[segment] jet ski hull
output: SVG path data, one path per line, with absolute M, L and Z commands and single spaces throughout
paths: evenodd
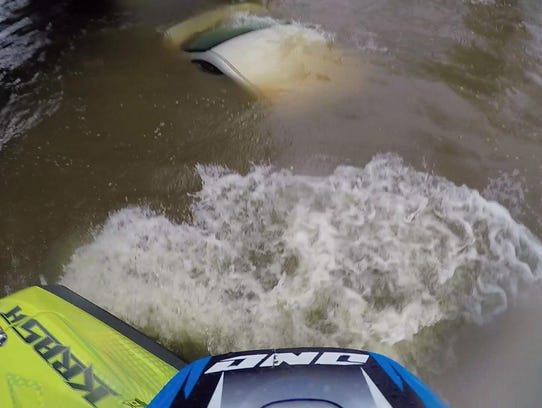
M 0 347 L 0 377 L 6 380 L 0 382 L 0 406 L 9 408 L 22 407 L 111 407 L 128 406 L 132 407 L 145 406 L 161 388 L 185 363 L 173 354 L 127 324 L 66 288 L 61 286 L 29 287 L 0 300 L 0 330 L 5 338 Z

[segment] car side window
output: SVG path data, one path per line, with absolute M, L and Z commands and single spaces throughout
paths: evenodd
M 214 75 L 224 75 L 224 73 L 214 65 L 207 61 L 201 60 L 193 60 L 192 62 L 199 67 L 200 70 L 207 73 Z

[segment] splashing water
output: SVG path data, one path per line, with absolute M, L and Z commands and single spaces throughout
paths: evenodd
M 478 192 L 408 167 L 395 155 L 377 155 L 363 168 L 339 167 L 328 177 L 299 176 L 285 170 L 257 167 L 244 176 L 219 167 L 198 167 L 204 185 L 192 203 L 192 223 L 175 224 L 163 216 L 141 208 L 128 208 L 112 214 L 91 243 L 78 249 L 65 269 L 61 282 L 184 353 L 218 352 L 263 347 L 318 345 L 365 348 L 383 351 L 405 360 L 416 354 L 416 336 L 445 322 L 482 323 L 502 312 L 524 287 L 540 279 L 542 272 L 542 245 L 525 227 L 515 222 L 504 207 L 484 199 Z
M 232 15 L 230 19 L 228 19 L 222 23 L 222 26 L 231 27 L 242 27 L 249 26 L 265 28 L 265 27 L 277 25 L 281 24 L 282 22 L 270 16 L 252 14 L 248 12 L 239 12 Z
M 323 41 L 331 43 L 335 41 L 335 37 L 334 33 L 324 30 L 319 24 L 310 24 L 298 21 L 292 21 L 282 20 L 266 15 L 263 16 L 246 12 L 240 12 L 232 15 L 231 18 L 223 22 L 223 26 L 236 27 L 250 26 L 263 28 L 271 26 L 277 26 L 286 24 L 295 28 L 306 36 L 306 41 Z

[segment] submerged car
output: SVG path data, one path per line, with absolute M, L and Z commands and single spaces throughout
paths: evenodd
M 278 96 L 294 93 L 314 96 L 315 92 L 323 96 L 344 93 L 359 83 L 363 69 L 359 61 L 336 46 L 331 36 L 321 30 L 298 23 L 277 20 L 267 15 L 265 9 L 259 6 L 243 4 L 234 6 L 225 7 L 197 16 L 173 26 L 165 32 L 166 43 L 173 48 L 181 50 L 191 61 L 208 73 L 227 76 L 252 93 L 272 99 Z

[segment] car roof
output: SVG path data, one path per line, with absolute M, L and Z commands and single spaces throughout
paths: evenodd
M 240 25 L 232 25 L 234 26 L 223 25 L 195 34 L 186 42 L 182 45 L 182 49 L 187 52 L 205 52 L 227 41 L 239 36 L 250 32 L 264 29 L 270 27 L 276 23 L 270 21 L 261 20 Z

